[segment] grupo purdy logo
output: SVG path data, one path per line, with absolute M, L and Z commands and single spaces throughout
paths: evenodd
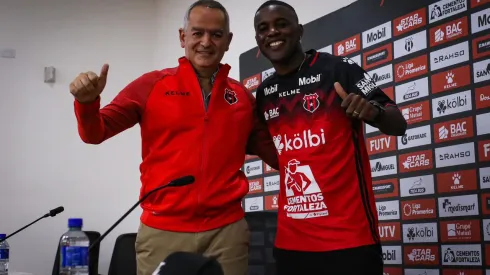
M 472 195 L 468 195 L 445 197 L 438 197 L 439 211 L 439 217 L 447 217 L 470 216 L 479 215 L 478 204 L 478 198 L 476 194 Z
M 472 34 L 484 31 L 490 28 L 490 8 L 488 8 L 472 14 L 471 17 L 471 24 Z
M 438 241 L 437 223 L 420 223 L 418 224 L 403 224 L 403 243 L 433 243 Z
M 486 59 L 478 62 L 473 63 L 473 78 L 475 83 L 479 83 L 485 81 L 490 80 L 490 59 Z
M 478 266 L 482 265 L 482 257 L 481 244 L 466 244 L 462 245 L 441 245 L 442 259 L 442 264 L 445 265 L 470 266 Z
M 413 81 L 407 82 L 407 83 L 395 86 L 396 103 L 398 104 L 426 97 L 429 95 L 429 89 L 428 78 L 424 77 Z
M 450 146 L 435 148 L 436 164 L 436 168 L 440 168 L 444 167 L 462 165 L 476 162 L 475 161 L 475 146 L 473 142 L 468 143 L 460 144 Z
M 320 129 L 315 131 L 309 129 L 303 131 L 299 133 L 289 134 L 279 134 L 273 137 L 273 141 L 277 150 L 278 154 L 280 155 L 286 152 L 307 149 L 315 148 L 322 145 L 326 144 L 324 129 Z
M 467 0 L 442 0 L 430 5 L 429 6 L 429 23 L 432 23 L 452 16 L 463 12 L 467 10 Z
M 370 47 L 379 43 L 387 40 L 391 38 L 391 21 L 385 23 L 368 30 L 363 32 L 362 35 L 363 49 Z
M 424 30 L 419 32 L 400 39 L 394 42 L 394 59 L 399 58 L 407 55 L 412 54 L 427 48 L 426 30 Z
M 376 177 L 394 174 L 398 173 L 397 172 L 397 163 L 396 156 L 391 156 L 382 158 L 375 159 L 371 159 L 370 162 L 372 177 Z
M 432 99 L 432 117 L 435 118 L 459 113 L 472 110 L 472 101 L 471 90 L 461 92 L 457 93 Z
M 400 193 L 401 197 L 407 197 L 434 194 L 435 189 L 434 186 L 434 177 L 431 173 L 430 175 L 424 175 L 413 177 L 400 179 Z
M 467 40 L 463 42 L 459 43 L 430 53 L 430 65 L 432 71 L 437 70 L 460 63 L 465 62 L 469 60 L 469 44 Z

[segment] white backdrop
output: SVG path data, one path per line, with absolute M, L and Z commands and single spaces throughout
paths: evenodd
M 177 58 L 184 54 L 178 43 L 178 29 L 182 24 L 184 12 L 193 0 L 42 0 L 1 0 L 0 5 L 0 50 L 12 48 L 16 50 L 16 59 L 0 58 L 0 232 L 10 233 L 37 218 L 50 209 L 62 205 L 66 211 L 57 217 L 44 220 L 10 239 L 12 269 L 40 275 L 50 274 L 59 237 L 67 230 L 67 219 L 71 217 L 84 217 L 84 230 L 96 230 L 102 233 L 139 198 L 140 132 L 137 126 L 98 146 L 84 144 L 79 138 L 73 111 L 73 100 L 68 90 L 69 83 L 78 73 L 89 70 L 99 71 L 104 62 L 111 64 L 107 86 L 102 98 L 102 104 L 106 104 L 126 85 L 135 78 L 148 71 L 177 65 Z M 264 0 L 248 0 L 246 5 L 240 7 L 243 1 L 223 0 L 222 4 L 229 10 L 232 30 L 235 34 L 230 50 L 223 60 L 232 66 L 230 76 L 239 79 L 239 54 L 255 46 L 253 24 L 253 13 Z M 330 0 L 288 0 L 296 8 L 301 22 L 306 23 L 353 2 Z M 139 208 L 105 239 L 101 247 L 99 270 L 102 275 L 107 273 L 114 242 L 118 234 L 136 232 L 141 212 Z M 58 80 L 53 84 L 43 83 L 43 70 L 44 66 L 55 66 Z

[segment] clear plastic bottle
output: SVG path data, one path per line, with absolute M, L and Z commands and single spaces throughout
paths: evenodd
M 9 265 L 9 250 L 10 248 L 8 243 L 6 240 L 0 243 L 0 275 L 8 275 Z M 4 239 L 6 236 L 6 234 L 0 234 L 0 240 Z
M 78 218 L 72 218 L 68 220 L 69 230 L 61 237 L 60 246 L 60 275 L 89 275 L 89 260 L 88 249 L 90 242 L 86 234 L 82 231 L 83 225 L 83 220 Z

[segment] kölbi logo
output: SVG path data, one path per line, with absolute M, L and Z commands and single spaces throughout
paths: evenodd
M 421 224 L 404 224 L 403 226 L 404 242 L 412 243 L 429 242 L 437 242 L 438 238 L 437 237 L 437 227 L 436 223 L 423 223 Z
M 466 111 L 470 111 L 472 108 L 472 103 L 471 90 L 461 92 L 441 97 L 432 99 L 433 109 L 432 107 L 433 118 L 454 114 Z
M 311 129 L 302 131 L 304 132 L 296 133 L 291 135 L 287 134 L 283 134 L 284 140 L 282 140 L 282 135 L 280 134 L 273 137 L 273 141 L 275 145 L 279 155 L 280 155 L 285 151 L 289 151 L 305 149 L 317 147 L 326 144 L 324 130 L 322 129 L 315 133 L 313 133 Z

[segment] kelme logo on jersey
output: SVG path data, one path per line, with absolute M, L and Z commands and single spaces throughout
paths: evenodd
M 277 92 L 278 90 L 278 84 L 275 84 L 275 85 L 268 87 L 264 88 L 264 95 L 266 96 Z
M 313 132 L 309 129 L 310 130 L 304 130 L 303 132 L 290 135 L 291 134 L 286 134 L 282 135 L 280 134 L 273 137 L 273 141 L 277 150 L 280 156 L 284 151 L 292 151 L 316 147 L 326 144 L 324 130 L 322 129 L 318 132 Z
M 368 95 L 377 88 L 377 86 L 371 77 L 366 73 L 364 73 L 364 78 L 359 81 L 355 84 L 356 86 L 361 92 L 367 96 Z
M 314 75 L 307 77 L 303 77 L 299 78 L 299 86 L 302 86 L 311 84 L 315 83 L 320 82 L 321 78 L 321 74 L 316 74 L 318 75 Z

